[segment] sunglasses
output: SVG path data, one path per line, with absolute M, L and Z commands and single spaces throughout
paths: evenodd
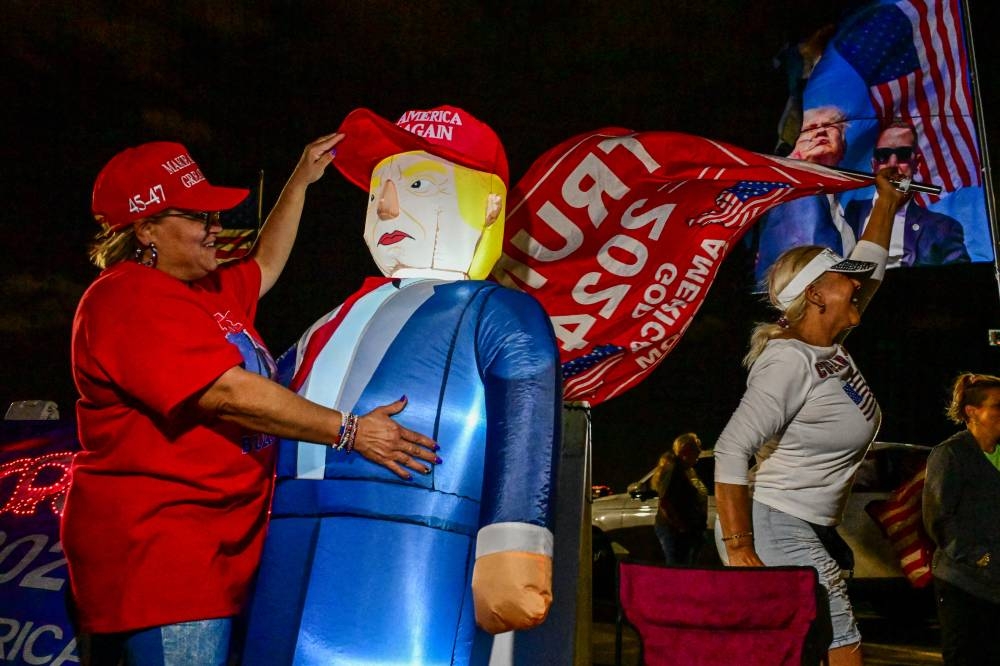
M 886 164 L 894 154 L 899 163 L 909 163 L 915 155 L 915 149 L 912 147 L 881 147 L 874 149 L 873 154 L 875 161 L 879 164 Z
M 150 216 L 150 219 L 159 219 L 167 217 L 177 217 L 199 222 L 201 222 L 207 229 L 219 220 L 219 212 L 197 211 L 185 211 L 173 212 L 167 211 Z

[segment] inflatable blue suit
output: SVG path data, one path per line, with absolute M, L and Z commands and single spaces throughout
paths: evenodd
M 436 160 L 439 146 L 389 124 L 395 140 L 416 142 L 421 152 L 380 170 L 365 165 L 373 193 L 365 234 L 377 262 L 390 278 L 370 278 L 356 294 L 309 329 L 296 346 L 294 389 L 312 401 L 359 414 L 408 396 L 407 408 L 395 417 L 401 425 L 434 438 L 444 462 L 408 481 L 359 456 L 305 442 L 281 442 L 271 522 L 250 617 L 244 664 L 289 664 L 487 664 L 494 632 L 534 625 L 507 620 L 513 605 L 491 588 L 518 578 L 518 566 L 544 573 L 524 585 L 551 597 L 552 515 L 561 403 L 558 353 L 548 317 L 533 296 L 470 277 L 470 256 L 486 243 L 479 239 L 497 216 L 481 199 L 479 227 L 469 243 L 468 222 L 441 219 L 457 189 L 449 178 L 462 166 L 489 174 L 499 172 L 461 158 L 452 142 L 448 160 Z M 339 148 L 338 168 L 351 163 L 350 140 L 370 146 L 353 127 Z M 467 128 L 477 121 L 460 110 L 443 107 Z M 431 186 L 440 187 L 434 205 L 426 207 Z M 455 256 L 465 256 L 460 271 L 450 265 Z M 444 256 L 450 242 L 463 251 Z M 544 620 L 547 602 L 531 622 Z M 407 151 L 393 143 L 388 153 Z

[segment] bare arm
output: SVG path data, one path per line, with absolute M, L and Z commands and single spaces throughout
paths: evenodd
M 748 486 L 716 482 L 715 487 L 717 518 L 720 522 L 725 545 L 730 566 L 765 566 L 755 551 L 752 530 L 751 500 L 749 495 Z M 732 540 L 727 537 L 742 535 Z
M 304 205 L 307 186 L 320 179 L 333 158 L 331 149 L 345 137 L 338 133 L 321 137 L 307 146 L 264 224 L 251 255 L 261 268 L 261 279 L 260 296 L 264 295 L 276 282 L 286 264 L 296 237 Z
M 251 430 L 288 438 L 328 445 L 338 440 L 343 415 L 338 411 L 311 402 L 268 379 L 238 367 L 232 367 L 197 397 L 197 407 L 208 414 Z M 405 400 L 374 409 L 359 419 L 354 449 L 368 460 L 384 466 L 402 478 L 411 478 L 405 467 L 423 474 L 430 470 L 416 459 L 432 464 L 440 461 L 434 452 L 438 447 L 431 439 L 398 425 L 391 417 L 405 407 Z
M 890 242 L 896 212 L 909 196 L 909 194 L 898 191 L 892 183 L 900 178 L 898 169 L 894 167 L 886 167 L 878 172 L 876 179 L 876 186 L 878 194 L 866 227 L 859 242 L 866 241 L 877 245 L 887 252 Z M 873 276 L 863 282 L 857 296 L 857 306 L 859 313 L 863 313 L 881 284 L 884 268 L 884 264 Z M 838 335 L 836 341 L 842 343 L 851 329 L 847 329 Z

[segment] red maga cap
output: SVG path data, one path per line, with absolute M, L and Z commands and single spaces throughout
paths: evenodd
M 170 208 L 201 211 L 220 211 L 233 208 L 249 195 L 249 189 L 220 187 L 210 184 L 182 144 L 170 142 L 151 142 L 124 150 L 113 157 L 98 174 L 92 193 L 92 213 L 97 221 L 106 224 L 113 230 L 118 230 L 138 220 Z
M 367 108 L 357 109 L 348 114 L 338 130 L 347 135 L 338 148 L 334 163 L 347 179 L 364 190 L 368 191 L 373 170 L 383 160 L 393 155 L 414 151 L 422 151 L 471 169 L 497 175 L 509 187 L 508 164 L 504 149 L 497 135 L 490 127 L 462 109 L 446 105 L 427 110 L 407 110 L 394 125 Z

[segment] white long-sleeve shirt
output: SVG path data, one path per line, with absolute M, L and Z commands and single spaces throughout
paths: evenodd
M 755 500 L 807 521 L 822 525 L 839 524 L 856 471 L 877 432 L 881 421 L 881 411 L 869 387 L 846 350 L 839 343 L 823 348 L 792 339 L 771 339 L 750 370 L 745 394 L 715 446 L 715 478 L 717 482 L 750 486 Z M 886 249 L 868 241 L 860 241 L 850 257 L 879 264 L 871 279 L 881 281 L 887 258 Z M 874 289 L 865 289 L 862 306 L 866 304 Z M 756 465 L 748 471 L 750 456 L 756 456 Z
M 751 369 L 746 392 L 715 446 L 716 482 L 752 486 L 753 498 L 762 503 L 812 523 L 831 526 L 839 523 L 855 473 L 879 427 L 881 415 L 877 402 L 846 350 L 839 343 L 829 347 L 816 347 L 797 340 L 777 339 L 769 342 Z M 757 464 L 748 471 L 748 460 L 755 455 Z

